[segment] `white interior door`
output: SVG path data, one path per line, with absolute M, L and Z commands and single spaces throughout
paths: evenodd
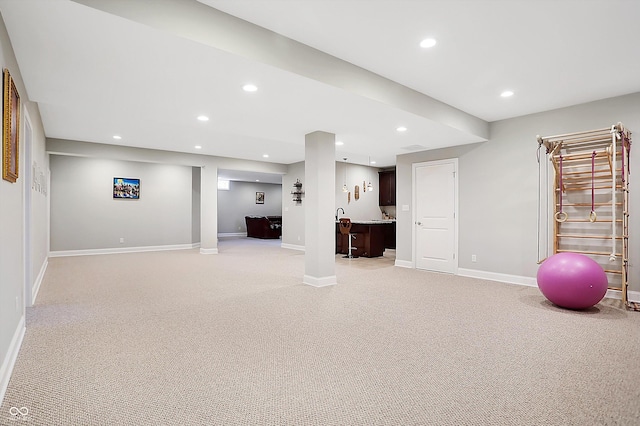
M 450 273 L 457 273 L 457 169 L 457 159 L 414 164 L 414 247 L 415 268 Z

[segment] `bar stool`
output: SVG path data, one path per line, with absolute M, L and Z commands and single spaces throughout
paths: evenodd
M 352 223 L 350 218 L 339 218 L 339 230 L 342 235 L 347 235 L 349 243 L 348 248 L 348 254 L 342 257 L 351 259 L 359 257 L 352 255 L 352 251 L 357 249 L 356 247 L 352 247 L 352 239 L 355 240 L 357 233 L 351 233 Z

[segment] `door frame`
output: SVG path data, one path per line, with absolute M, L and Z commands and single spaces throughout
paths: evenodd
M 459 195 L 458 183 L 459 179 L 458 166 L 458 158 L 450 158 L 448 159 L 438 160 L 415 163 L 412 163 L 412 215 L 411 219 L 412 233 L 412 268 L 417 270 L 416 265 L 417 261 L 416 256 L 417 248 L 416 250 L 417 238 L 416 239 L 417 195 L 416 169 L 420 167 L 429 166 L 434 166 L 444 164 L 453 164 L 454 168 L 454 245 L 453 274 L 457 276 L 459 259 L 458 251 L 459 229 L 458 223 L 459 219 Z
M 24 121 L 22 130 L 24 149 L 24 160 L 22 169 L 24 202 L 23 207 L 23 253 L 24 259 L 23 264 L 24 268 L 23 281 L 24 279 L 23 291 L 24 295 L 23 314 L 25 308 L 33 305 L 33 288 L 32 255 L 33 251 L 32 244 L 32 211 L 33 195 L 32 191 L 33 183 L 33 172 L 32 168 L 33 158 L 33 128 L 29 114 L 25 105 L 21 112 Z

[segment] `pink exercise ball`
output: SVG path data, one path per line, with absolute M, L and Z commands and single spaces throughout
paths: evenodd
M 540 290 L 549 301 L 559 306 L 571 309 L 585 309 L 593 306 L 600 302 L 606 294 L 608 286 L 608 279 L 603 269 L 596 261 L 582 254 L 567 252 L 562 252 L 554 255 L 546 259 L 540 266 L 537 273 L 537 282 Z

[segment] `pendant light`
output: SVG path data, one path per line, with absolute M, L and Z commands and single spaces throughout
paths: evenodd
M 370 191 L 374 191 L 372 190 L 374 189 L 372 184 L 370 180 L 366 188 L 366 190 L 370 192 Z M 368 159 L 369 161 L 369 168 L 371 164 L 370 155 Z
M 345 177 L 344 178 L 344 183 L 342 189 L 343 192 L 348 192 L 348 188 L 346 183 L 347 179 L 347 159 L 346 157 L 342 159 L 345 161 L 344 172 Z

